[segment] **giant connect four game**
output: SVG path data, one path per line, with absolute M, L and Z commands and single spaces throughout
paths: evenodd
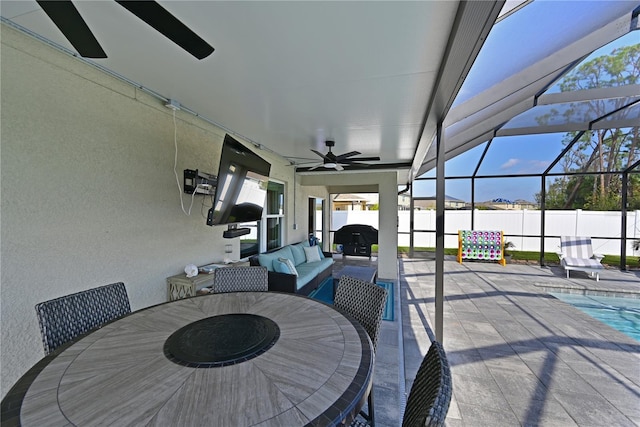
M 462 263 L 464 259 L 472 260 L 498 261 L 503 267 L 506 263 L 504 257 L 504 243 L 502 231 L 487 231 L 459 230 L 459 235 L 458 262 Z

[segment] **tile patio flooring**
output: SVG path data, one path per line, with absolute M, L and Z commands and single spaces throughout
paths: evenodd
M 503 267 L 495 263 L 467 262 L 460 264 L 448 257 L 445 262 L 444 343 L 452 369 L 454 394 L 447 418 L 447 426 L 640 426 L 640 343 L 590 317 L 579 310 L 548 295 L 546 291 L 557 291 L 561 288 L 585 289 L 590 292 L 605 290 L 640 297 L 640 272 L 603 271 L 599 283 L 581 272 L 572 272 L 568 281 L 561 267 L 513 264 Z M 383 321 L 378 349 L 374 382 L 377 426 L 399 426 L 404 402 L 418 367 L 429 346 L 434 317 L 435 262 L 431 259 L 404 259 L 398 261 L 400 282 L 397 286 L 395 318 L 393 322 Z M 348 257 L 336 263 L 336 271 L 343 265 L 375 263 L 375 259 Z

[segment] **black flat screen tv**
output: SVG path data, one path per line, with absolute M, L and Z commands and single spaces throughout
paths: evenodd
M 221 154 L 213 206 L 209 211 L 207 225 L 235 225 L 239 223 L 257 221 L 261 219 L 265 204 L 270 171 L 270 164 L 259 156 L 229 135 L 226 134 Z

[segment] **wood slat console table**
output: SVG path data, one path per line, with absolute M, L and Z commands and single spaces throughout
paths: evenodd
M 201 273 L 194 277 L 188 278 L 185 273 L 181 273 L 167 278 L 167 300 L 172 301 L 183 298 L 195 296 L 199 290 L 213 285 L 214 278 L 214 274 Z M 249 266 L 248 262 L 241 261 L 227 264 L 220 264 L 222 268 L 228 266 Z
M 47 356 L 27 373 L 9 392 L 2 402 L 2 424 L 27 426 L 68 425 L 246 426 L 258 424 L 267 426 L 338 425 L 345 419 L 347 425 L 362 406 L 372 385 L 374 358 L 371 343 L 365 331 L 354 319 L 330 306 L 300 295 L 271 292 L 255 293 L 248 292 L 209 295 L 183 299 L 150 307 L 133 313 L 99 329 Z M 210 340 L 206 335 L 213 320 L 235 316 L 267 319 L 271 329 L 270 343 L 256 356 L 220 366 L 199 367 L 173 362 L 166 353 L 168 342 L 180 342 L 181 337 L 176 337 L 186 326 L 208 322 L 202 330 L 186 336 L 190 343 Z

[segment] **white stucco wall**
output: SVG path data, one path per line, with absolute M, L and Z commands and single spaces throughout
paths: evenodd
M 19 377 L 44 356 L 34 306 L 38 302 L 116 281 L 125 282 L 133 310 L 166 301 L 166 277 L 180 273 L 187 263 L 202 264 L 224 259 L 224 244 L 233 243 L 235 259 L 239 253 L 239 239 L 222 239 L 224 227 L 208 227 L 205 223 L 206 209 L 201 210 L 203 197 L 197 196 L 190 217 L 182 212 L 174 170 L 174 126 L 172 114 L 160 101 L 40 42 L 2 25 L 1 32 L 1 216 L 0 348 L 1 390 L 3 397 Z M 216 173 L 224 132 L 212 125 L 183 112 L 176 113 L 178 155 L 177 170 L 181 184 L 183 168 Z M 292 179 L 294 170 L 282 159 L 265 150 L 257 152 L 272 163 L 272 177 L 287 184 L 287 214 L 293 214 Z M 305 238 L 304 233 L 290 232 L 294 219 L 287 218 L 285 241 Z M 295 221 L 301 224 L 307 214 L 300 209 Z M 185 209 L 189 208 L 190 196 L 183 193 Z M 304 190 L 298 190 L 298 197 L 305 197 Z

